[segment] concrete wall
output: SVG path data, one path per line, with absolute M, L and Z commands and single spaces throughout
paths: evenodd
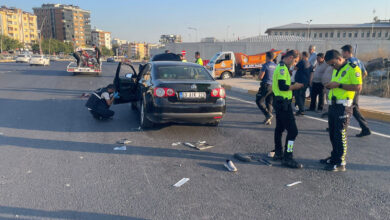
M 151 50 L 151 55 L 162 53 L 167 49 L 174 53 L 179 53 L 183 50 L 187 51 L 186 59 L 190 62 L 195 62 L 194 53 L 198 50 L 201 54 L 202 59 L 210 59 L 216 52 L 225 51 L 242 52 L 248 54 L 253 54 L 265 52 L 273 48 L 277 50 L 296 49 L 300 51 L 307 51 L 309 46 L 313 44 L 317 46 L 317 52 L 326 52 L 326 50 L 335 49 L 340 50 L 341 47 L 346 44 L 350 44 L 355 48 L 357 45 L 357 56 L 363 56 L 365 54 L 372 53 L 374 57 L 376 52 L 380 50 L 382 54 L 377 56 L 379 57 L 384 55 L 390 56 L 390 40 L 374 40 L 376 41 L 368 40 L 317 40 L 315 41 L 311 40 L 305 41 L 273 41 L 245 42 L 241 41 L 231 42 L 224 42 L 206 43 L 202 42 L 194 43 L 181 43 L 169 44 L 162 48 Z

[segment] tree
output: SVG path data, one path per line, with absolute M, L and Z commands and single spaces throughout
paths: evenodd
M 4 51 L 15 50 L 13 49 L 23 48 L 23 44 L 17 40 L 16 40 L 4 35 L 0 35 L 0 41 L 2 41 L 2 50 Z
M 63 52 L 64 54 L 68 54 L 72 52 L 73 50 L 73 44 L 69 42 L 62 42 L 58 40 L 54 39 L 45 39 L 43 40 L 42 41 L 42 50 L 44 54 L 51 54 L 55 53 L 57 54 Z M 33 46 L 32 44 L 32 49 L 34 52 L 39 53 L 39 44 L 34 44 Z
M 101 48 L 102 55 L 105 56 L 113 56 L 113 54 L 114 54 L 112 50 L 110 50 L 104 46 Z

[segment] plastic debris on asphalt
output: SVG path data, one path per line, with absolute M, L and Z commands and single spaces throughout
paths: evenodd
M 114 150 L 126 151 L 125 150 L 127 149 L 126 146 L 121 146 L 123 147 L 115 147 Z
M 231 172 L 234 172 L 238 171 L 238 170 L 234 164 L 231 160 L 226 160 L 226 163 L 225 161 L 224 165 L 227 169 L 227 170 Z
M 189 178 L 183 178 L 172 186 L 176 187 L 180 187 L 181 186 L 190 180 Z
M 90 97 L 90 94 L 88 93 L 82 93 L 81 98 L 86 98 Z
M 70 184 L 66 184 L 66 187 L 70 187 Z
M 241 161 L 246 162 L 251 162 L 252 160 L 251 158 L 248 154 L 236 153 L 234 154 L 234 158 L 235 158 Z
M 78 157 L 81 159 L 84 159 L 84 157 L 82 156 Z
M 203 150 L 212 148 L 215 146 L 207 144 L 206 141 L 199 141 L 197 142 L 184 142 L 183 145 L 199 150 Z M 176 145 L 171 144 L 174 146 Z M 179 143 L 181 142 L 176 142 Z
M 266 159 L 259 155 L 248 153 L 247 154 L 243 153 L 235 153 L 234 156 L 237 159 L 243 162 L 249 162 L 256 161 L 268 166 L 272 166 L 272 163 L 270 162 Z
M 119 144 L 128 145 L 133 142 L 127 139 L 121 139 L 115 143 Z
M 289 184 L 285 185 L 288 187 L 289 187 L 302 183 L 301 181 L 299 181 Z

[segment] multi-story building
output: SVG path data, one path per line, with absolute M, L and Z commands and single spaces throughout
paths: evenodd
M 147 51 L 146 44 L 144 43 L 137 43 L 133 42 L 128 44 L 128 54 L 129 58 L 136 59 L 144 59 L 147 54 L 146 51 Z
M 12 8 L 14 7 L 8 8 L 3 5 L 0 9 L 0 34 L 4 35 L 19 41 L 26 46 L 31 46 L 31 44 L 38 42 L 37 17 L 31 13 L 25 12 L 20 9 Z
M 368 40 L 377 39 L 390 39 L 390 20 L 376 20 L 372 23 L 356 24 L 310 24 L 294 23 L 267 29 L 266 33 L 271 36 L 295 36 L 313 39 L 330 39 L 339 40 L 364 39 Z
M 112 43 L 112 45 L 116 45 L 120 46 L 126 44 L 128 44 L 128 41 L 126 40 L 122 40 L 118 38 L 113 38 Z
M 105 48 L 110 49 L 112 48 L 111 43 L 111 34 L 112 33 L 97 29 L 93 29 L 91 33 L 92 44 L 94 44 L 99 47 L 107 47 Z
M 77 6 L 72 5 L 54 4 L 44 4 L 39 8 L 33 8 L 34 12 L 37 17 L 38 21 L 38 27 L 43 26 L 41 31 L 44 38 L 53 38 L 61 41 L 68 42 L 72 42 L 76 46 L 85 46 L 91 44 L 91 32 L 90 15 L 90 11 L 85 10 L 81 9 Z

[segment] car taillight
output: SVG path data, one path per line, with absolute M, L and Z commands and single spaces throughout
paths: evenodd
M 216 88 L 212 90 L 211 93 L 211 97 L 215 97 L 224 98 L 226 97 L 225 89 L 223 88 Z
M 158 87 L 154 88 L 154 96 L 162 98 L 163 97 L 170 97 L 175 96 L 175 91 L 171 88 L 165 88 Z

